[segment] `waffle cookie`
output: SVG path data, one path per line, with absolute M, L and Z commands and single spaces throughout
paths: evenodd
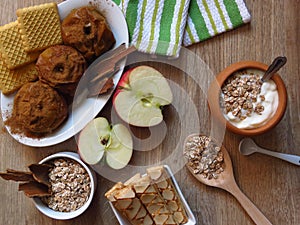
M 17 90 L 24 84 L 30 81 L 36 80 L 38 75 L 36 68 L 34 63 L 31 63 L 22 67 L 18 69 L 12 70 L 8 69 L 6 65 L 3 60 L 0 59 L 0 90 L 1 90 L 3 94 L 7 95 L 11 94 Z
M 24 49 L 21 37 L 19 30 L 18 22 L 16 21 L 15 21 L 0 27 L 0 51 L 4 61 L 9 69 L 14 69 L 34 61 L 36 60 L 39 54 L 38 52 L 28 53 Z
M 58 12 L 57 3 L 47 3 L 42 5 L 27 7 L 29 8 L 18 9 L 16 13 L 17 13 L 20 29 L 25 50 L 31 52 L 31 51 L 42 50 L 50 46 L 58 44 L 62 44 L 62 40 L 60 22 L 60 18 Z

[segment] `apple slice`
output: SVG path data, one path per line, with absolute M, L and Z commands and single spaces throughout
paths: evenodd
M 142 127 L 150 127 L 159 124 L 163 119 L 161 108 L 162 106 L 170 104 L 172 101 L 173 96 L 169 85 L 167 81 L 160 72 L 149 66 L 139 66 L 125 72 L 117 86 L 117 90 L 114 95 L 113 102 L 114 107 L 118 115 L 126 122 L 132 125 Z
M 110 130 L 111 130 L 110 126 L 108 122 L 105 118 L 101 117 L 100 117 L 93 120 L 89 123 L 87 125 L 80 133 L 78 141 L 78 150 L 81 157 L 85 162 L 92 165 L 96 164 L 102 159 L 105 149 L 106 146 L 104 142 L 106 137 L 107 139 L 110 135 Z
M 112 168 L 116 169 L 120 169 L 126 166 L 129 162 L 131 158 L 132 154 L 132 146 L 133 144 L 131 135 L 128 130 L 124 125 L 120 124 L 116 124 L 112 129 L 111 134 L 111 142 L 109 148 L 110 149 L 106 151 L 106 161 L 108 165 Z
M 114 169 L 120 169 L 126 166 L 130 160 L 132 155 L 133 149 L 133 143 L 131 135 L 127 128 L 121 124 L 117 124 L 111 127 L 106 118 L 102 117 L 98 117 L 93 120 L 80 132 L 78 142 L 78 150 L 81 157 L 85 162 L 91 165 L 94 165 L 100 162 L 104 155 L 106 156 L 106 161 L 109 166 Z

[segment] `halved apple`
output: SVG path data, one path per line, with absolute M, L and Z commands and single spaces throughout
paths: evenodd
M 117 86 L 117 90 L 114 95 L 113 102 L 114 107 L 118 115 L 126 122 L 132 125 L 142 127 L 150 127 L 159 124 L 163 119 L 161 108 L 162 106 L 170 104 L 172 101 L 173 96 L 169 85 L 167 81 L 161 73 L 153 68 L 148 66 L 139 66 L 125 72 Z
M 126 166 L 129 162 L 131 158 L 133 150 L 133 143 L 131 135 L 127 128 L 123 124 L 118 124 L 111 126 L 108 122 L 106 118 L 102 117 L 98 117 L 93 120 L 80 132 L 78 142 L 78 151 L 82 159 L 87 163 L 91 165 L 97 164 L 102 158 L 105 154 L 107 165 L 114 169 L 120 169 Z

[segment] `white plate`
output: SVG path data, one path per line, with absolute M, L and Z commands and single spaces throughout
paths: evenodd
M 69 116 L 66 122 L 58 129 L 54 133 L 50 134 L 45 137 L 37 139 L 30 138 L 15 134 L 11 134 L 9 127 L 6 127 L 8 131 L 15 140 L 25 145 L 36 147 L 42 147 L 54 145 L 63 142 L 76 134 L 99 113 L 111 96 L 112 92 L 98 97 L 85 99 L 78 107 L 69 107 Z M 68 0 L 58 5 L 59 13 L 62 20 L 69 14 L 72 9 L 91 4 L 96 6 L 105 17 L 113 33 L 116 40 L 115 46 L 125 43 L 127 47 L 129 41 L 127 23 L 121 11 L 117 5 L 111 1 L 103 0 Z M 4 121 L 11 115 L 14 97 L 14 93 L 13 95 L 6 96 L 1 93 L 1 109 L 3 121 Z M 113 76 L 114 84 L 114 88 L 115 88 L 122 74 L 125 64 L 125 60 L 120 62 L 120 70 Z
M 177 182 L 171 171 L 170 167 L 166 165 L 164 165 L 164 167 L 169 175 L 172 181 L 184 207 L 188 217 L 188 222 L 182 225 L 194 225 L 196 224 L 196 220 L 195 217 L 183 195 Z M 131 223 L 115 208 L 111 202 L 109 202 L 110 205 L 112 209 L 120 224 L 121 225 L 131 225 Z

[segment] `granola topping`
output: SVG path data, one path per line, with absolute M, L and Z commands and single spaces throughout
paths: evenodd
M 220 103 L 224 116 L 234 125 L 239 128 L 248 129 L 258 127 L 266 123 L 274 114 L 278 105 L 278 94 L 276 84 L 272 80 L 262 83 L 261 78 L 264 71 L 252 69 L 239 71 L 228 78 L 221 88 L 221 94 Z
M 87 172 L 80 164 L 73 160 L 62 158 L 53 160 L 53 167 L 50 171 L 49 176 L 49 180 L 51 184 L 51 196 L 42 199 L 48 206 L 50 208 L 56 211 L 65 212 L 69 212 L 74 211 L 78 209 L 83 206 L 88 199 L 90 194 L 91 189 L 90 182 L 90 178 Z
M 224 159 L 223 154 L 219 146 L 215 142 L 210 139 L 212 138 L 202 135 L 190 136 L 186 143 L 184 151 L 184 155 L 188 160 L 188 165 L 192 168 L 195 174 L 202 174 L 205 178 L 210 179 L 217 179 L 219 174 L 224 171 Z

